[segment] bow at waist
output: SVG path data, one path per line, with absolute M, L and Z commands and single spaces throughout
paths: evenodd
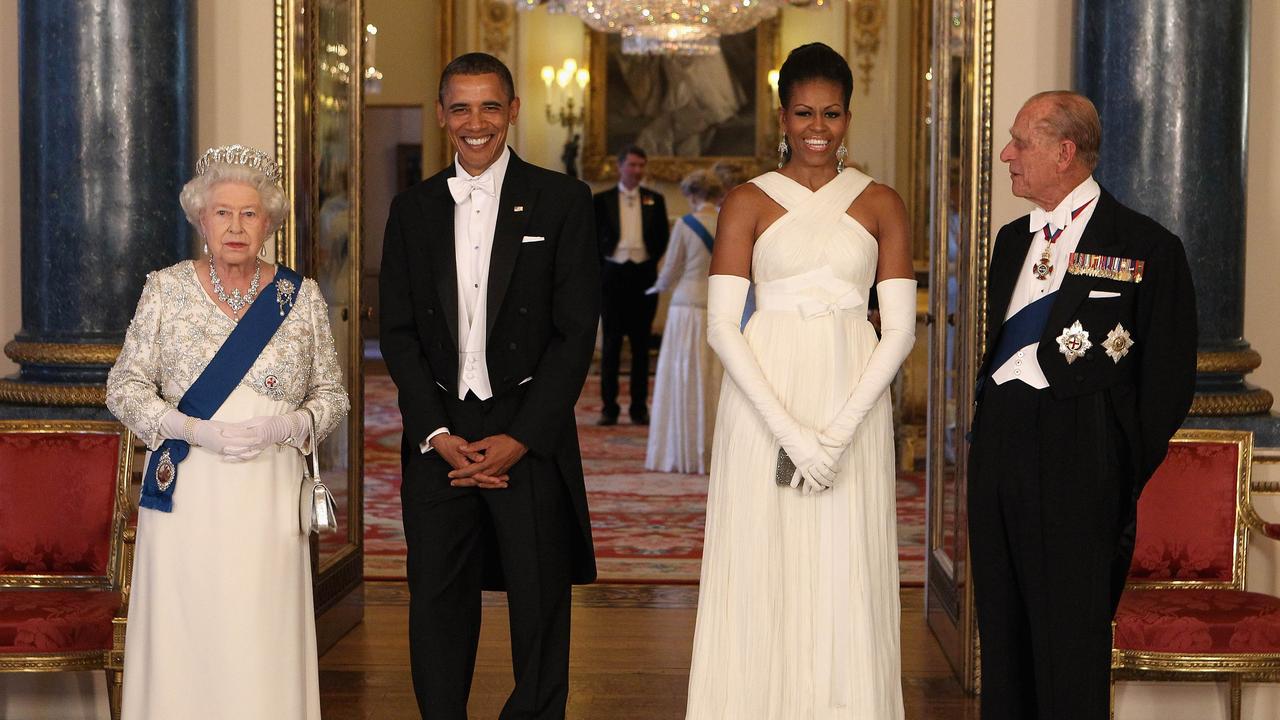
M 849 284 L 839 293 L 833 293 L 819 287 L 796 287 L 786 279 L 758 284 L 756 288 L 757 311 L 796 311 L 806 320 L 843 312 L 858 313 L 865 318 L 867 311 L 867 300 L 859 289 Z M 778 285 L 785 282 L 792 287 Z

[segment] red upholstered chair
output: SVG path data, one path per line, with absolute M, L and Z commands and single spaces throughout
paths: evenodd
M 1138 504 L 1138 531 L 1128 581 L 1113 624 L 1113 680 L 1230 680 L 1230 717 L 1239 720 L 1241 682 L 1280 679 L 1280 597 L 1244 591 L 1247 541 L 1250 529 L 1280 540 L 1280 526 L 1264 523 L 1254 510 L 1250 498 L 1251 432 L 1183 429 L 1172 439 L 1167 457 L 1144 490 Z
M 119 720 L 124 631 L 132 547 L 126 540 L 131 507 L 128 494 L 133 457 L 132 436 L 121 424 L 102 421 L 18 421 L 0 421 L 0 672 L 104 669 L 107 675 L 112 717 Z

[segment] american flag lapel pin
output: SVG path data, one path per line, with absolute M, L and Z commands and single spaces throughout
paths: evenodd
M 524 211 L 524 206 L 520 205 L 516 205 L 518 206 L 514 206 L 513 211 L 518 213 Z

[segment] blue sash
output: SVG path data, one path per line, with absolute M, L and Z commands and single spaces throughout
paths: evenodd
M 1002 324 L 996 347 L 986 373 L 978 379 L 976 392 L 980 392 L 987 376 L 993 374 L 1022 348 L 1039 341 L 1042 336 L 1056 295 L 1056 291 L 1046 295 L 1024 307 Z
M 279 264 L 274 280 L 255 300 L 204 370 L 188 389 L 177 406 L 177 410 L 196 419 L 208 420 L 216 413 L 251 367 L 291 311 L 302 284 L 302 277 L 290 268 Z M 190 447 L 185 440 L 167 439 L 151 456 L 144 474 L 139 506 L 163 512 L 171 512 L 179 465 L 188 455 Z M 263 297 L 273 285 L 277 291 L 277 303 Z M 160 480 L 166 480 L 162 489 Z
M 682 217 L 682 221 L 692 229 L 699 237 L 707 248 L 708 252 L 712 252 L 714 240 L 714 238 L 704 225 L 697 219 L 693 213 L 689 213 Z

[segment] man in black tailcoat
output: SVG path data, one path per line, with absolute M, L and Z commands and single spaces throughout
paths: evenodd
M 1166 454 L 1168 441 L 1186 417 L 1193 394 L 1197 339 L 1194 290 L 1181 241 L 1155 221 L 1120 204 L 1091 177 L 1101 143 L 1100 120 L 1092 102 L 1076 93 L 1057 91 L 1033 96 L 1019 111 L 1000 159 L 1009 165 L 1014 195 L 1032 200 L 1036 209 L 999 230 L 990 263 L 985 356 L 978 375 L 968 494 L 972 570 L 981 643 L 983 720 L 1104 720 L 1108 717 L 1111 623 L 1132 556 L 1137 497 Z
M 599 250 L 603 266 L 601 389 L 603 404 L 599 425 L 614 425 L 621 410 L 618 402 L 620 357 L 623 338 L 629 339 L 631 353 L 629 414 L 633 423 L 644 425 L 648 423 L 647 397 L 652 325 L 657 309 L 658 296 L 644 292 L 656 282 L 658 261 L 666 249 L 669 238 L 669 227 L 663 195 L 640 186 L 646 172 L 647 156 L 642 148 L 630 145 L 618 153 L 619 184 L 594 196 Z
M 381 275 L 381 350 L 397 389 L 404 423 L 402 500 L 410 598 L 410 651 L 415 692 L 423 718 L 465 719 L 480 627 L 482 587 L 507 590 L 515 684 L 500 718 L 564 718 L 568 686 L 571 584 L 594 580 L 595 565 L 573 408 L 590 365 L 599 309 L 599 265 L 590 192 L 584 183 L 521 161 L 506 145 L 506 135 L 520 111 L 510 72 L 497 58 L 476 52 L 452 60 L 440 81 L 438 119 L 458 151 L 453 165 L 395 197 L 387 224 Z

